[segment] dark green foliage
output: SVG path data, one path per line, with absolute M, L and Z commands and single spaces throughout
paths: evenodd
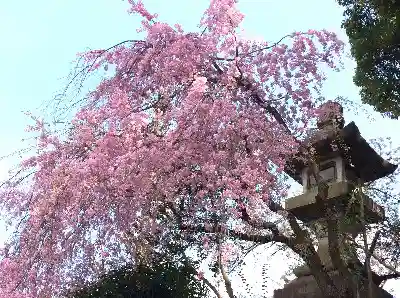
M 188 264 L 179 265 L 170 261 L 162 261 L 153 266 L 139 265 L 135 268 L 128 266 L 110 272 L 95 283 L 81 289 L 72 293 L 67 297 L 74 298 L 109 298 L 113 297 L 118 298 L 174 298 L 187 298 L 191 297 L 195 298 L 206 297 L 206 291 L 203 283 L 196 278 L 194 269 Z
M 339 4 L 345 8 L 344 19 L 342 26 L 348 35 L 352 50 L 352 54 L 355 59 L 357 64 L 354 82 L 357 86 L 361 88 L 361 97 L 363 102 L 371 105 L 378 111 L 396 119 L 400 116 L 400 5 L 400 0 L 338 0 Z

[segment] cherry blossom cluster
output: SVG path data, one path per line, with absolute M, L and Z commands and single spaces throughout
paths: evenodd
M 205 226 L 210 224 L 204 214 L 213 213 L 225 219 L 239 219 L 243 204 L 254 207 L 274 197 L 284 196 L 288 187 L 279 176 L 288 157 L 295 153 L 298 146 L 293 134 L 301 134 L 315 115 L 315 106 L 324 78 L 323 65 L 337 69 L 343 45 L 332 32 L 313 30 L 291 34 L 280 43 L 270 44 L 244 40 L 237 32 L 244 15 L 238 11 L 234 0 L 212 0 L 200 22 L 201 32 L 184 32 L 179 25 L 173 26 L 157 21 L 157 15 L 149 13 L 141 1 L 129 0 L 132 12 L 143 18 L 144 39 L 123 42 L 107 50 L 97 50 L 81 54 L 90 71 L 111 65 L 115 67 L 114 75 L 103 80 L 74 117 L 69 128 L 68 138 L 62 139 L 44 129 L 42 123 L 37 123 L 39 133 L 37 154 L 21 163 L 22 173 L 31 173 L 29 184 L 9 182 L 0 197 L 0 204 L 16 219 L 24 217 L 18 235 L 9 245 L 10 261 L 3 259 L 0 269 L 0 288 L 4 292 L 14 288 L 35 297 L 52 297 L 68 282 L 98 273 L 104 261 L 117 264 L 132 255 L 130 235 L 143 239 L 167 228 L 156 218 L 164 206 L 173 206 L 181 199 L 186 199 L 185 212 L 191 214 L 186 223 L 198 223 L 200 216 Z M 269 112 L 272 107 L 280 114 L 291 133 Z

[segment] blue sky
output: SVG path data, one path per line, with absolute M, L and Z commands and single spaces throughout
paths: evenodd
M 43 101 L 47 101 L 62 89 L 66 82 L 65 77 L 70 71 L 77 52 L 81 52 L 88 48 L 104 48 L 123 40 L 136 37 L 137 19 L 125 13 L 128 6 L 126 1 L 106 0 L 60 0 L 12 1 L 0 0 L 0 81 L 0 157 L 24 146 L 20 142 L 25 135 L 24 129 L 29 120 L 20 111 L 37 109 Z M 336 32 L 346 42 L 346 37 L 340 26 L 342 11 L 333 0 L 240 0 L 240 7 L 246 16 L 243 27 L 250 36 L 274 42 L 287 33 L 311 29 L 327 29 Z M 207 0 L 144 0 L 150 11 L 159 13 L 161 20 L 182 24 L 185 29 L 194 31 L 203 10 L 207 5 Z M 350 59 L 346 59 L 344 72 L 330 74 L 324 89 L 324 95 L 331 99 L 337 96 L 344 96 L 354 101 L 359 102 L 358 91 L 352 81 L 354 64 Z M 372 138 L 380 136 L 392 136 L 400 146 L 400 137 L 396 137 L 400 128 L 400 122 L 382 118 L 374 113 L 377 121 L 371 122 L 362 114 L 357 116 L 352 113 L 346 113 L 346 120 L 355 120 L 365 138 Z M 15 161 L 15 159 L 0 160 L 0 178 L 4 177 L 7 170 Z

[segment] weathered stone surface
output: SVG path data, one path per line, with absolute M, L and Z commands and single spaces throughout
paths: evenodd
M 395 165 L 382 158 L 368 143 L 361 135 L 359 130 L 355 123 L 351 122 L 337 133 L 328 132 L 323 129 L 318 129 L 302 144 L 305 146 L 312 144 L 315 149 L 318 153 L 320 157 L 328 157 L 335 151 L 332 147 L 332 140 L 337 137 L 342 141 L 343 145 L 338 148 L 341 157 L 347 156 L 346 161 L 351 160 L 351 163 L 347 162 L 346 167 L 354 172 L 356 180 L 359 179 L 363 182 L 368 182 L 373 181 L 391 174 L 397 169 L 398 165 Z M 285 170 L 293 179 L 302 184 L 301 176 L 301 172 L 306 166 L 307 161 L 300 152 L 294 157 L 286 163 Z M 337 155 L 338 151 L 333 153 Z
M 274 298 L 326 298 L 319 289 L 315 280 L 312 275 L 303 276 L 292 281 L 286 285 L 285 285 L 283 289 L 279 289 L 274 291 Z M 374 298 L 393 298 L 393 296 L 386 291 L 376 286 L 374 288 Z M 337 272 L 335 271 L 330 274 L 335 284 L 339 289 L 343 289 L 342 281 Z M 367 291 L 367 287 L 364 287 L 359 290 L 360 297 L 368 297 Z M 341 297 L 339 292 L 337 298 L 355 298 L 353 297 Z
M 317 189 L 315 188 L 308 191 L 303 194 L 293 197 L 289 198 L 285 201 L 285 210 L 292 210 L 301 207 L 309 206 L 310 205 L 314 205 L 316 202 Z M 349 182 L 341 181 L 343 182 L 338 182 L 330 184 L 329 186 L 327 199 L 334 199 L 342 197 L 347 195 L 351 190 L 351 186 Z M 320 212 L 315 212 L 318 213 Z
M 296 217 L 304 222 L 310 222 L 319 219 L 323 216 L 316 201 L 317 189 L 312 189 L 300 195 L 289 198 L 285 201 L 285 209 L 292 212 Z M 328 194 L 327 198 L 330 202 L 332 204 L 336 206 L 338 211 L 342 210 L 343 212 L 348 209 L 349 195 L 352 189 L 351 183 L 344 181 L 329 184 Z M 384 217 L 385 213 L 383 208 L 377 204 L 371 199 L 365 195 L 363 197 L 365 214 L 367 223 L 373 223 L 380 222 Z M 356 204 L 350 211 L 353 213 L 358 213 L 359 204 Z
M 384 209 L 364 194 L 358 194 L 356 201 L 353 195 L 354 185 L 372 181 L 386 176 L 394 172 L 397 166 L 383 159 L 363 138 L 353 121 L 344 127 L 343 110 L 339 103 L 329 102 L 321 107 L 317 125 L 318 129 L 314 130 L 303 143 L 303 148 L 310 146 L 314 149 L 318 156 L 319 178 L 329 186 L 327 196 L 323 198 L 328 206 L 329 215 L 337 219 L 339 236 L 340 256 L 345 265 L 354 265 L 359 263 L 356 250 L 347 239 L 355 238 L 365 224 L 381 222 L 385 218 Z M 325 269 L 330 270 L 330 274 L 337 289 L 345 289 L 346 282 L 338 274 L 333 265 L 330 257 L 326 214 L 321 209 L 321 205 L 316 202 L 317 191 L 315 177 L 313 179 L 307 157 L 301 149 L 285 166 L 286 173 L 303 185 L 304 194 L 286 199 L 285 209 L 311 228 L 318 240 L 318 246 L 317 253 Z M 275 291 L 274 298 L 323 298 L 323 297 L 309 268 L 305 264 L 292 271 L 298 277 L 281 289 Z M 392 296 L 377 286 L 374 286 L 373 298 L 391 298 Z M 365 288 L 366 280 L 362 279 L 356 283 L 360 286 L 358 298 L 369 297 Z M 356 298 L 346 296 L 340 291 L 332 295 L 341 298 Z M 365 222 L 358 218 L 362 207 Z

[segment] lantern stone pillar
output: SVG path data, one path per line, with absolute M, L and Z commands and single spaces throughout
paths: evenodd
M 384 209 L 367 196 L 359 193 L 354 197 L 354 189 L 361 184 L 373 181 L 386 176 L 394 172 L 397 166 L 389 163 L 374 151 L 361 135 L 356 125 L 352 122 L 344 127 L 343 108 L 334 102 L 329 102 L 320 108 L 323 112 L 317 124 L 317 128 L 302 145 L 314 150 L 320 178 L 328 185 L 327 204 L 337 213 L 333 214 L 339 219 L 339 231 L 341 235 L 356 237 L 362 230 L 364 224 L 378 223 L 384 220 Z M 285 209 L 289 211 L 314 231 L 318 241 L 317 253 L 325 269 L 337 286 L 341 283 L 337 269 L 333 264 L 330 256 L 326 218 L 316 201 L 317 187 L 313 174 L 304 157 L 300 153 L 288 162 L 285 171 L 295 180 L 303 185 L 303 194 L 287 199 L 285 203 Z M 275 291 L 274 298 L 323 298 L 323 297 L 309 268 L 304 264 L 293 271 L 297 278 L 285 285 L 283 289 Z M 347 265 L 359 262 L 356 251 L 346 237 L 341 237 L 344 239 L 339 239 L 342 260 Z M 375 298 L 388 298 L 392 296 L 379 287 L 374 286 Z M 360 205 L 364 210 L 364 222 L 359 221 Z

